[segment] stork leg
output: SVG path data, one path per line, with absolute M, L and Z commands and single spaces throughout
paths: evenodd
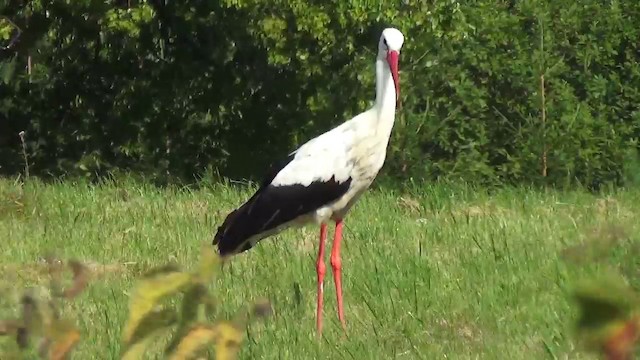
M 322 332 L 322 320 L 323 298 L 323 284 L 324 278 L 326 271 L 326 267 L 324 261 L 325 246 L 327 231 L 327 225 L 322 222 L 320 230 L 320 240 L 318 257 L 316 265 L 317 275 L 317 326 L 318 336 L 321 336 Z
M 330 261 L 332 267 L 336 291 L 338 311 L 338 316 L 344 330 L 346 333 L 346 324 L 344 316 L 342 291 L 341 276 L 341 267 L 342 267 L 340 255 L 340 251 L 342 236 L 343 221 L 340 218 L 336 223 L 333 246 Z

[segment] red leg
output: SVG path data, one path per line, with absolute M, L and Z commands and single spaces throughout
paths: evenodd
M 321 336 L 322 330 L 322 320 L 323 298 L 323 284 L 324 278 L 326 271 L 326 267 L 324 261 L 325 246 L 327 230 L 327 225 L 322 222 L 320 230 L 320 241 L 318 257 L 316 266 L 317 274 L 317 319 L 317 326 L 318 336 Z
M 332 267 L 333 272 L 336 291 L 338 310 L 338 316 L 341 323 L 344 331 L 346 332 L 346 323 L 344 318 L 343 303 L 342 293 L 341 274 L 341 267 L 342 267 L 340 255 L 340 250 L 342 238 L 342 230 L 343 224 L 342 220 L 338 220 L 336 223 L 333 246 L 330 260 Z

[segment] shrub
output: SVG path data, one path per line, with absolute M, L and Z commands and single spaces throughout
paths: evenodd
M 177 265 L 168 265 L 151 270 L 139 280 L 130 298 L 128 318 L 122 329 L 122 359 L 142 359 L 153 341 L 170 335 L 170 340 L 163 353 L 170 359 L 190 359 L 207 351 L 212 345 L 216 359 L 235 359 L 244 336 L 246 323 L 253 318 L 268 315 L 271 306 L 265 301 L 260 301 L 248 312 L 241 312 L 234 320 L 219 320 L 211 322 L 215 302 L 209 293 L 207 283 L 214 277 L 218 264 L 217 254 L 208 246 L 203 248 L 202 257 L 198 266 L 191 271 L 182 271 Z M 3 353 L 3 357 L 13 358 L 29 354 L 49 359 L 66 359 L 81 338 L 81 334 L 72 320 L 61 316 L 60 301 L 74 298 L 84 290 L 89 280 L 89 270 L 79 262 L 69 260 L 68 264 L 73 274 L 71 285 L 66 288 L 62 287 L 60 275 L 61 263 L 48 259 L 51 282 L 48 291 L 26 291 L 21 297 L 21 318 L 0 321 L 0 335 L 15 337 L 14 347 Z M 181 304 L 169 304 L 167 300 L 178 295 L 182 295 Z M 36 347 L 33 343 L 34 339 L 38 340 Z
M 365 109 L 373 97 L 373 51 L 381 29 L 388 24 L 402 29 L 407 39 L 401 58 L 403 108 L 399 113 L 385 173 L 413 179 L 464 178 L 469 181 L 561 184 L 579 182 L 596 188 L 605 183 L 623 184 L 627 154 L 636 153 L 640 122 L 640 68 L 637 61 L 640 11 L 638 2 L 554 1 L 399 2 L 386 4 L 370 2 L 234 1 L 185 3 L 134 1 L 124 3 L 40 1 L 6 4 L 1 11 L 23 31 L 19 41 L 1 51 L 0 156 L 3 173 L 18 173 L 23 166 L 18 131 L 26 131 L 29 156 L 36 174 L 70 174 L 103 175 L 115 169 L 133 170 L 165 178 L 189 178 L 210 168 L 228 177 L 248 177 L 262 174 L 269 162 L 303 141 Z M 8 42 L 10 23 L 0 26 L 0 41 Z

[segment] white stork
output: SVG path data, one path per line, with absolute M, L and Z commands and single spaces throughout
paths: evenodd
M 324 259 L 327 222 L 332 219 L 335 223 L 335 234 L 330 260 L 332 266 L 337 298 L 338 316 L 344 330 L 346 326 L 343 309 L 340 249 L 344 217 L 355 202 L 371 184 L 383 165 L 386 155 L 386 151 L 395 118 L 396 104 L 399 98 L 398 59 L 405 36 L 396 28 L 388 28 L 383 31 L 379 41 L 376 63 L 376 96 L 374 106 L 335 128 L 309 141 L 292 153 L 283 161 L 273 166 L 253 196 L 241 206 L 229 214 L 218 229 L 213 241 L 222 257 L 240 253 L 250 249 L 260 240 L 277 233 L 292 225 L 301 225 L 313 222 L 320 224 L 320 242 L 317 263 L 317 334 L 322 334 L 323 283 L 326 268 Z

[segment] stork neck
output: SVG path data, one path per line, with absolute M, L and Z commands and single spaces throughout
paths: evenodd
M 384 136 L 389 136 L 395 119 L 396 101 L 396 91 L 390 68 L 384 59 L 378 59 L 376 62 L 376 96 L 375 109 L 378 119 L 378 129 L 384 131 Z

